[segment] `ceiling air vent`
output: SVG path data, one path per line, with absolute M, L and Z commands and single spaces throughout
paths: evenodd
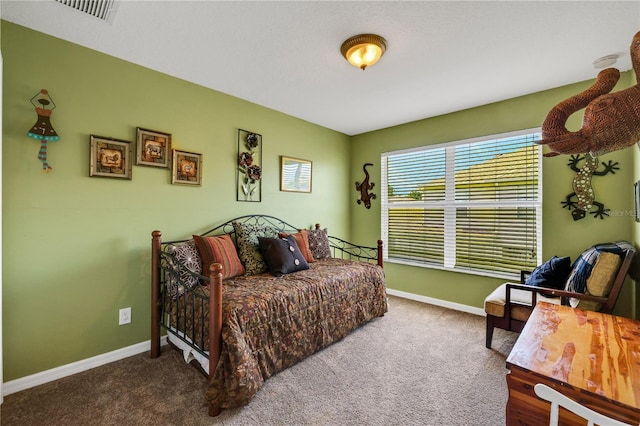
M 57 2 L 107 22 L 112 23 L 115 16 L 117 5 L 117 1 L 113 0 L 53 0 Z

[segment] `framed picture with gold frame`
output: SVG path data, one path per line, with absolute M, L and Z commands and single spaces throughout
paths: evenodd
M 131 167 L 132 163 L 132 156 L 131 143 L 127 141 L 93 135 L 90 135 L 90 160 L 89 175 L 92 177 L 106 177 L 132 180 L 132 171 Z
M 308 160 L 299 159 L 285 156 L 281 156 L 281 167 L 280 190 L 290 192 L 301 192 L 310 193 L 312 189 L 312 162 Z
M 201 185 L 202 169 L 202 154 L 201 154 L 172 149 L 172 184 Z
M 169 168 L 170 164 L 171 146 L 171 134 L 145 129 L 137 127 L 137 148 L 136 165 L 151 166 L 165 168 Z

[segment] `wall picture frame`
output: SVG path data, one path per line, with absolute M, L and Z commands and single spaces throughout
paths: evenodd
M 90 154 L 89 177 L 105 177 L 132 180 L 132 155 L 131 142 L 102 136 L 90 135 Z
M 296 192 L 311 193 L 312 189 L 312 161 L 285 156 L 281 156 L 281 163 L 280 168 L 281 172 L 280 181 L 280 190 L 287 192 Z
M 202 174 L 202 154 L 172 149 L 172 184 L 193 185 L 201 186 Z
M 171 159 L 171 142 L 172 138 L 171 134 L 137 127 L 136 132 L 137 146 L 136 165 L 150 166 L 164 168 L 169 168 Z
M 640 222 L 640 181 L 636 181 L 634 184 L 633 188 L 634 196 L 634 218 L 636 222 Z

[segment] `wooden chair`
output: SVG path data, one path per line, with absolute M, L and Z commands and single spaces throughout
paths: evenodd
M 621 422 L 592 410 L 578 403 L 550 387 L 541 383 L 537 383 L 534 387 L 535 394 L 540 398 L 551 403 L 549 426 L 558 426 L 559 416 L 559 408 L 562 407 L 566 409 L 588 421 L 587 426 L 592 426 L 596 425 L 605 426 L 631 426 L 630 424 Z
M 521 276 L 521 283 L 504 283 L 495 290 L 485 299 L 486 327 L 486 347 L 491 348 L 494 327 L 510 331 L 521 332 L 534 307 L 539 300 L 557 304 L 568 304 L 568 300 L 572 298 L 592 302 L 590 307 L 577 306 L 580 308 L 608 313 L 612 312 L 627 274 L 631 266 L 635 254 L 635 250 L 626 250 L 623 255 L 609 292 L 604 296 L 600 297 L 588 294 L 571 292 L 527 285 L 523 285 L 528 272 L 522 271 Z

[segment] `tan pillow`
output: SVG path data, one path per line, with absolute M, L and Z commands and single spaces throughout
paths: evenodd
M 586 294 L 602 297 L 607 297 L 611 290 L 617 272 L 621 263 L 621 257 L 616 254 L 608 252 L 601 252 L 596 262 L 586 283 L 585 295 Z M 581 300 L 577 306 L 579 309 L 596 310 L 600 308 L 601 304 L 594 301 Z

